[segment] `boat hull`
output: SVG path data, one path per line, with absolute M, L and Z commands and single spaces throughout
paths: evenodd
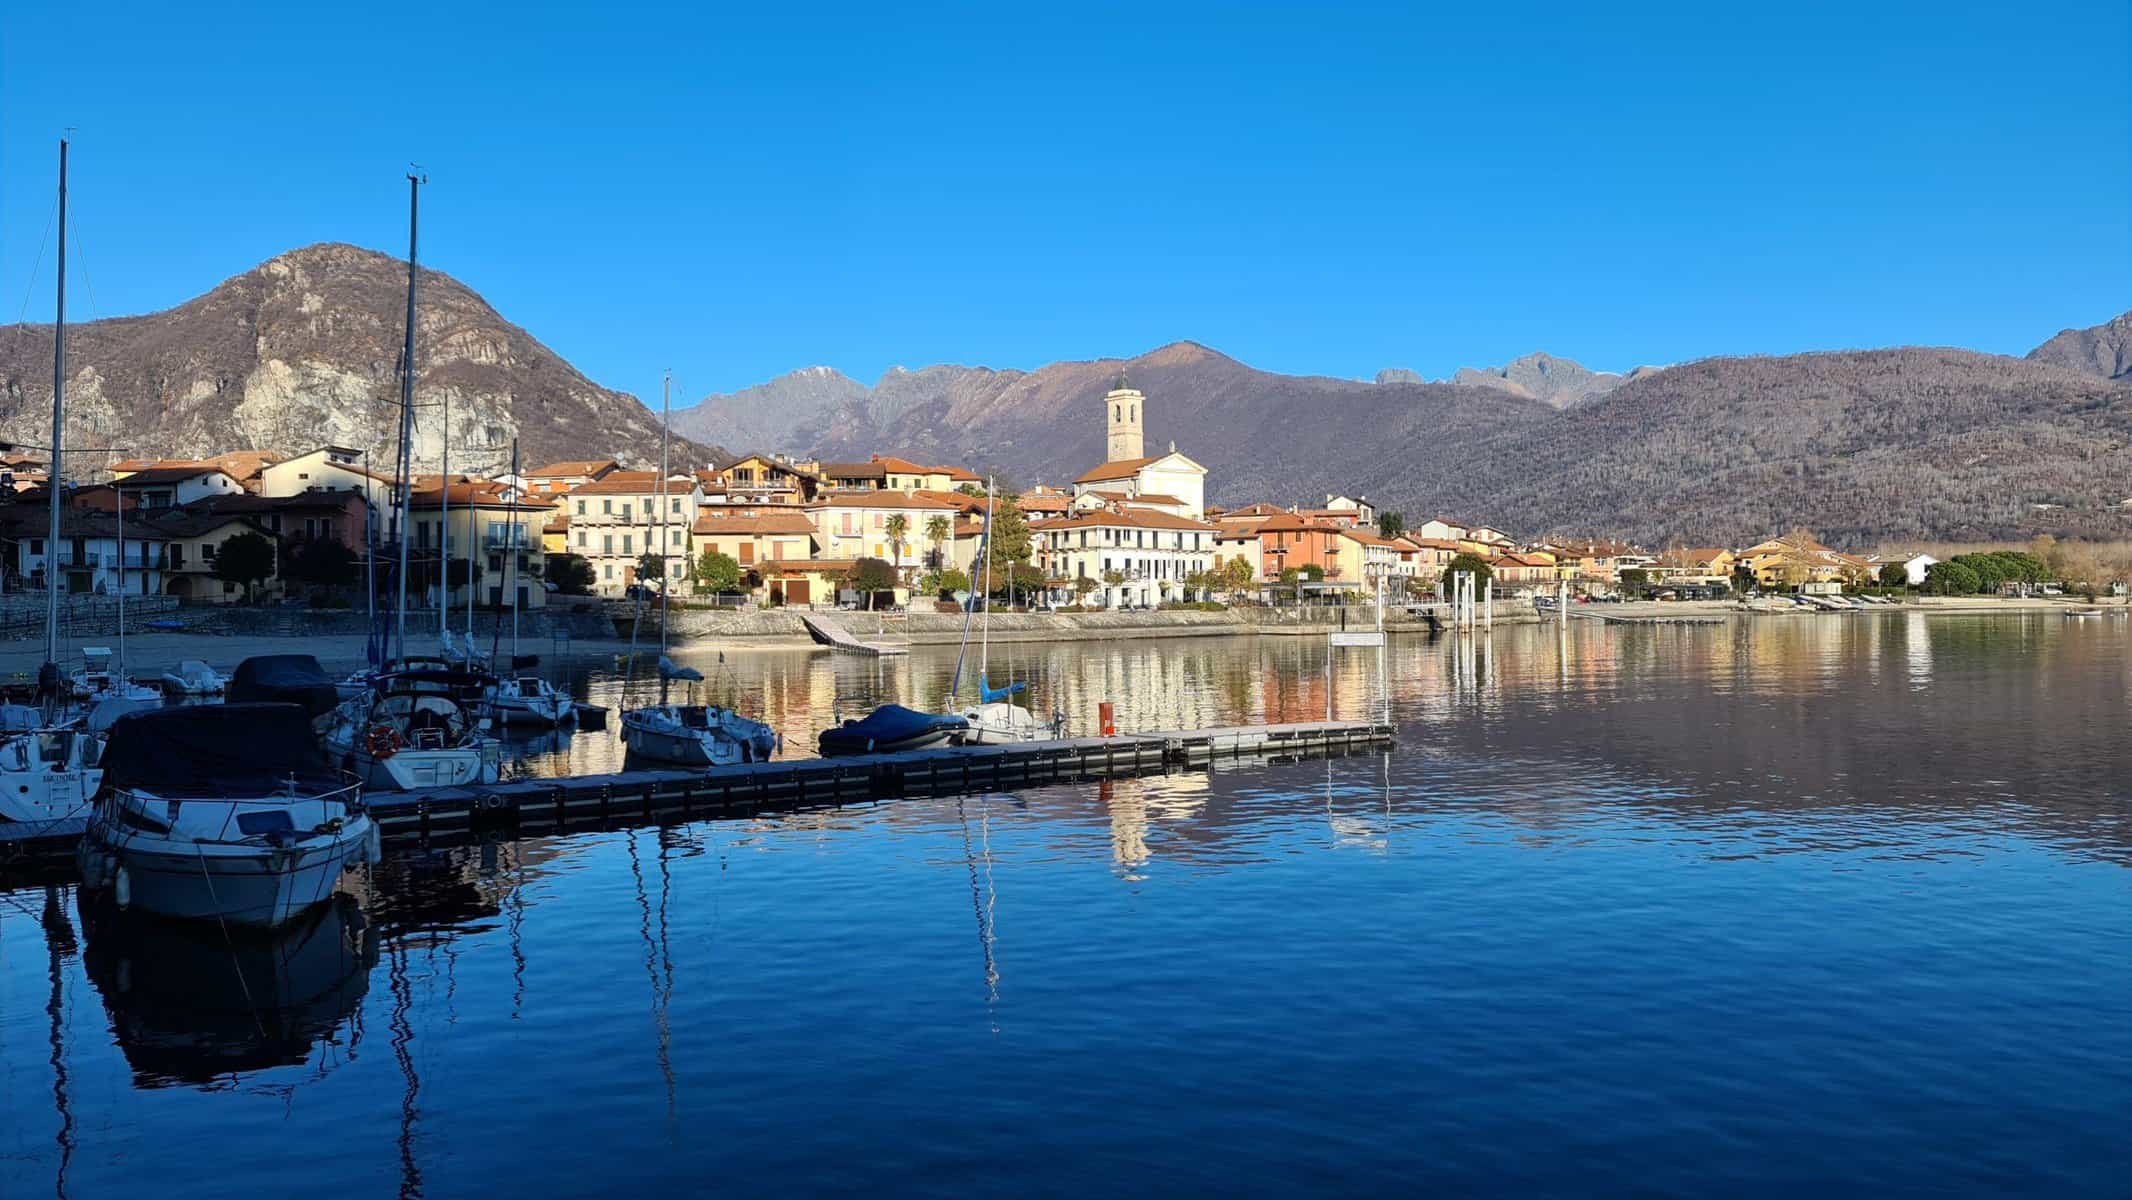
M 182 843 L 129 831 L 99 813 L 91 822 L 77 856 L 85 888 L 111 891 L 121 907 L 180 920 L 223 920 L 236 925 L 269 927 L 287 923 L 333 895 L 344 870 L 375 855 L 375 826 L 367 815 L 354 815 L 335 833 L 314 835 L 284 846 Z
M 575 705 L 568 697 L 499 697 L 491 702 L 491 712 L 498 723 L 508 726 L 526 728 L 552 728 L 573 722 L 575 715 Z

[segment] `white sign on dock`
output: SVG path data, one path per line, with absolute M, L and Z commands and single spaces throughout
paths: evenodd
M 1382 647 L 1385 643 L 1382 631 L 1337 631 L 1330 634 L 1330 644 L 1335 647 Z

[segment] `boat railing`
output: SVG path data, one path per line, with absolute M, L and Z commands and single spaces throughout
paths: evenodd
M 108 806 L 105 817 L 117 823 L 127 824 L 120 815 L 124 810 L 123 800 L 148 798 L 164 803 L 203 803 L 229 806 L 221 825 L 212 839 L 196 839 L 222 842 L 267 840 L 266 835 L 241 833 L 231 838 L 231 827 L 243 810 L 284 807 L 295 800 L 342 804 L 346 817 L 360 815 L 364 810 L 361 800 L 361 782 L 343 772 L 343 777 L 352 780 L 339 787 L 322 793 L 310 793 L 298 791 L 293 777 L 283 784 L 285 791 L 277 795 L 238 797 L 166 796 L 139 788 L 111 788 L 104 794 L 103 803 Z

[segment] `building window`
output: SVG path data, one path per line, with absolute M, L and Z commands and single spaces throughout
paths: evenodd
M 633 535 L 625 533 L 622 538 L 622 551 L 624 555 L 630 555 L 633 551 Z
M 583 516 L 587 514 L 587 502 L 583 499 L 578 499 L 575 503 L 575 509 L 576 515 Z
M 614 578 L 612 563 L 603 565 L 603 578 L 610 581 Z
M 612 555 L 614 551 L 613 543 L 614 539 L 612 534 L 604 534 L 603 539 L 602 554 Z
M 602 512 L 606 515 L 612 515 L 614 511 L 612 499 L 602 499 Z

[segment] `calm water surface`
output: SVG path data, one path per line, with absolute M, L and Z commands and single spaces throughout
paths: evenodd
M 2122 621 L 1900 615 L 1769 618 L 1722 627 L 1502 629 L 1487 648 L 1402 640 L 1388 654 L 1399 747 L 1382 755 L 395 854 L 314 921 L 262 944 L 145 928 L 81 906 L 70 888 L 0 893 L 0 1196 L 418 1196 L 867 1191 L 1088 1193 L 1499 1192 L 1666 1195 L 1843 1193 L 2126 1195 L 2132 1161 L 2132 795 L 2124 749 L 2132 636 Z M 1087 731 L 1107 698 L 1127 728 L 1180 726 L 1365 712 L 1377 689 L 1373 655 L 1272 638 L 1002 648 L 991 671 L 1036 680 L 1036 705 Z M 714 693 L 766 714 L 804 754 L 815 729 L 885 699 L 937 704 L 953 668 L 952 650 L 877 662 L 778 652 L 699 657 Z M 524 740 L 514 769 L 532 775 L 619 765 L 612 733 Z M 626 681 L 580 669 L 578 693 L 613 704 Z

